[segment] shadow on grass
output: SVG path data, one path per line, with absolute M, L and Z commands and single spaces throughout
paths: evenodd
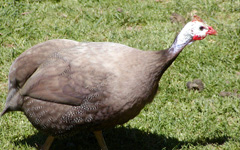
M 212 139 L 201 139 L 194 141 L 179 141 L 178 139 L 161 135 L 151 133 L 147 133 L 137 129 L 132 129 L 124 127 L 119 127 L 121 128 L 116 128 L 104 131 L 103 133 L 108 147 L 111 150 L 130 150 L 134 149 L 143 150 L 157 150 L 164 149 L 168 150 L 175 149 L 179 149 L 182 147 L 188 148 L 191 145 L 202 145 L 215 144 L 219 145 L 223 144 L 231 138 L 225 136 Z M 74 136 L 64 139 L 55 139 L 50 149 L 53 150 L 70 150 L 68 149 L 75 150 L 81 149 L 92 150 L 96 150 L 100 149 L 94 136 L 93 133 L 87 132 L 81 132 Z M 39 132 L 36 134 L 28 137 L 22 140 L 12 141 L 17 145 L 24 145 L 26 144 L 33 147 L 37 147 L 43 144 L 47 136 Z

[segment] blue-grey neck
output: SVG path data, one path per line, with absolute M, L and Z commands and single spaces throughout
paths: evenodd
M 184 41 L 179 41 L 178 38 L 177 36 L 174 42 L 171 47 L 170 47 L 168 51 L 170 51 L 168 52 L 174 55 L 177 55 L 183 50 L 185 46 L 192 43 L 194 41 L 190 38 Z

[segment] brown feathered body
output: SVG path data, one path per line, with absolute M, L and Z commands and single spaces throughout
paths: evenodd
M 27 50 L 19 56 L 11 66 L 9 76 L 9 93 L 7 99 L 6 107 L 2 114 L 11 111 L 18 110 L 23 111 L 31 123 L 38 129 L 50 135 L 59 137 L 66 136 L 81 130 L 87 130 L 96 131 L 122 124 L 135 117 L 147 103 L 152 101 L 158 89 L 158 83 L 163 73 L 176 57 L 169 55 L 167 50 L 157 51 L 159 52 L 149 51 L 143 51 L 119 44 L 115 43 L 88 42 L 84 43 L 68 40 L 52 40 L 39 44 Z

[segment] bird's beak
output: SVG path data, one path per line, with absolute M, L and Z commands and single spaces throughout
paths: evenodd
M 215 30 L 210 26 L 208 28 L 207 34 L 210 35 L 217 35 L 217 31 Z

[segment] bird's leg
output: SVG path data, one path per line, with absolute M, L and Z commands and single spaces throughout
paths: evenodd
M 44 144 L 40 149 L 41 150 L 49 150 L 49 148 L 50 148 L 53 141 L 54 141 L 54 137 L 52 136 L 48 136 Z
M 108 149 L 103 136 L 102 133 L 102 131 L 94 131 L 94 133 L 99 145 L 101 148 L 101 150 L 108 150 Z

